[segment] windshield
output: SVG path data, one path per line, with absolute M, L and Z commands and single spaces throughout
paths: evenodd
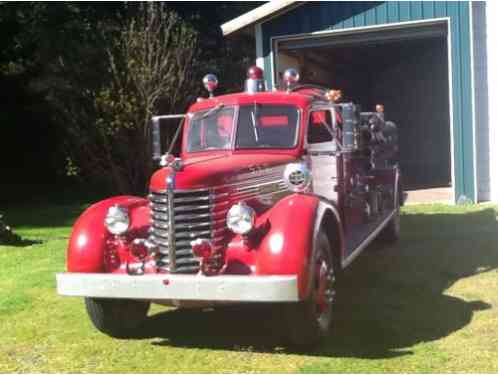
M 239 106 L 238 117 L 234 107 L 215 107 L 207 111 L 197 112 L 190 121 L 187 133 L 187 152 L 231 149 L 233 143 L 236 149 L 261 148 L 274 148 L 281 149 L 294 148 L 297 142 L 298 112 L 296 107 L 288 105 L 268 105 L 256 104 Z
M 231 148 L 234 124 L 234 115 L 235 111 L 233 107 L 224 108 L 220 106 L 207 111 L 197 112 L 190 121 L 187 134 L 187 152 L 193 152 L 211 150 L 222 150 Z

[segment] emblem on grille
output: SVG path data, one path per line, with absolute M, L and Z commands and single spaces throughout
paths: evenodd
M 307 166 L 304 162 L 299 162 L 297 163 L 292 163 L 287 165 L 284 172 L 284 181 L 290 190 L 296 192 L 304 192 L 310 186 L 311 182 L 311 172 Z
M 303 172 L 301 171 L 293 171 L 289 176 L 289 183 L 293 185 L 300 185 L 304 183 L 305 181 L 305 176 Z

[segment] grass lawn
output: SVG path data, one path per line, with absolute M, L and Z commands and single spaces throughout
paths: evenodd
M 81 299 L 58 296 L 55 291 L 55 273 L 64 270 L 65 250 L 72 223 L 85 206 L 81 205 L 9 208 L 4 217 L 26 241 L 21 247 L 0 246 L 0 372 L 278 372 L 498 372 L 498 206 L 411 206 L 403 208 L 401 241 L 395 246 L 385 249 L 372 246 L 347 269 L 339 289 L 339 299 L 335 316 L 335 332 L 316 351 L 308 353 L 291 352 L 282 346 L 274 328 L 279 317 L 265 310 L 210 312 L 181 312 L 160 307 L 153 308 L 140 338 L 129 340 L 111 339 L 97 332 L 88 319 Z

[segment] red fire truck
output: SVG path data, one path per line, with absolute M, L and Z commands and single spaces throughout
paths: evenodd
M 60 295 L 84 297 L 88 315 L 97 329 L 113 337 L 130 337 L 141 327 L 151 303 L 184 307 L 214 307 L 230 304 L 273 304 L 281 310 L 290 342 L 299 345 L 315 343 L 329 333 L 334 309 L 337 275 L 345 268 L 378 236 L 387 241 L 396 241 L 400 229 L 399 208 L 402 203 L 400 172 L 397 162 L 397 133 L 395 124 L 385 120 L 382 104 L 372 112 L 361 112 L 358 105 L 341 101 L 342 92 L 313 85 L 300 84 L 298 71 L 289 68 L 283 76 L 284 88 L 266 92 L 262 69 L 254 67 L 249 69 L 244 92 L 214 97 L 217 80 L 212 74 L 204 77 L 204 84 L 210 94 L 208 98 L 200 98 L 182 115 L 155 116 L 152 120 L 153 156 L 162 165 L 150 179 L 150 193 L 147 197 L 119 196 L 96 203 L 84 212 L 74 226 L 67 252 L 67 272 L 56 275 Z M 160 128 L 172 118 L 181 121 L 171 146 L 182 133 L 180 157 L 162 151 Z

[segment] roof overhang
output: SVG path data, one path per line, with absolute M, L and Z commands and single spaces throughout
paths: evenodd
M 230 36 L 239 33 L 253 34 L 253 29 L 249 28 L 257 23 L 261 23 L 269 19 L 284 13 L 302 4 L 302 2 L 286 0 L 273 0 L 252 10 L 236 18 L 221 25 L 223 36 Z

